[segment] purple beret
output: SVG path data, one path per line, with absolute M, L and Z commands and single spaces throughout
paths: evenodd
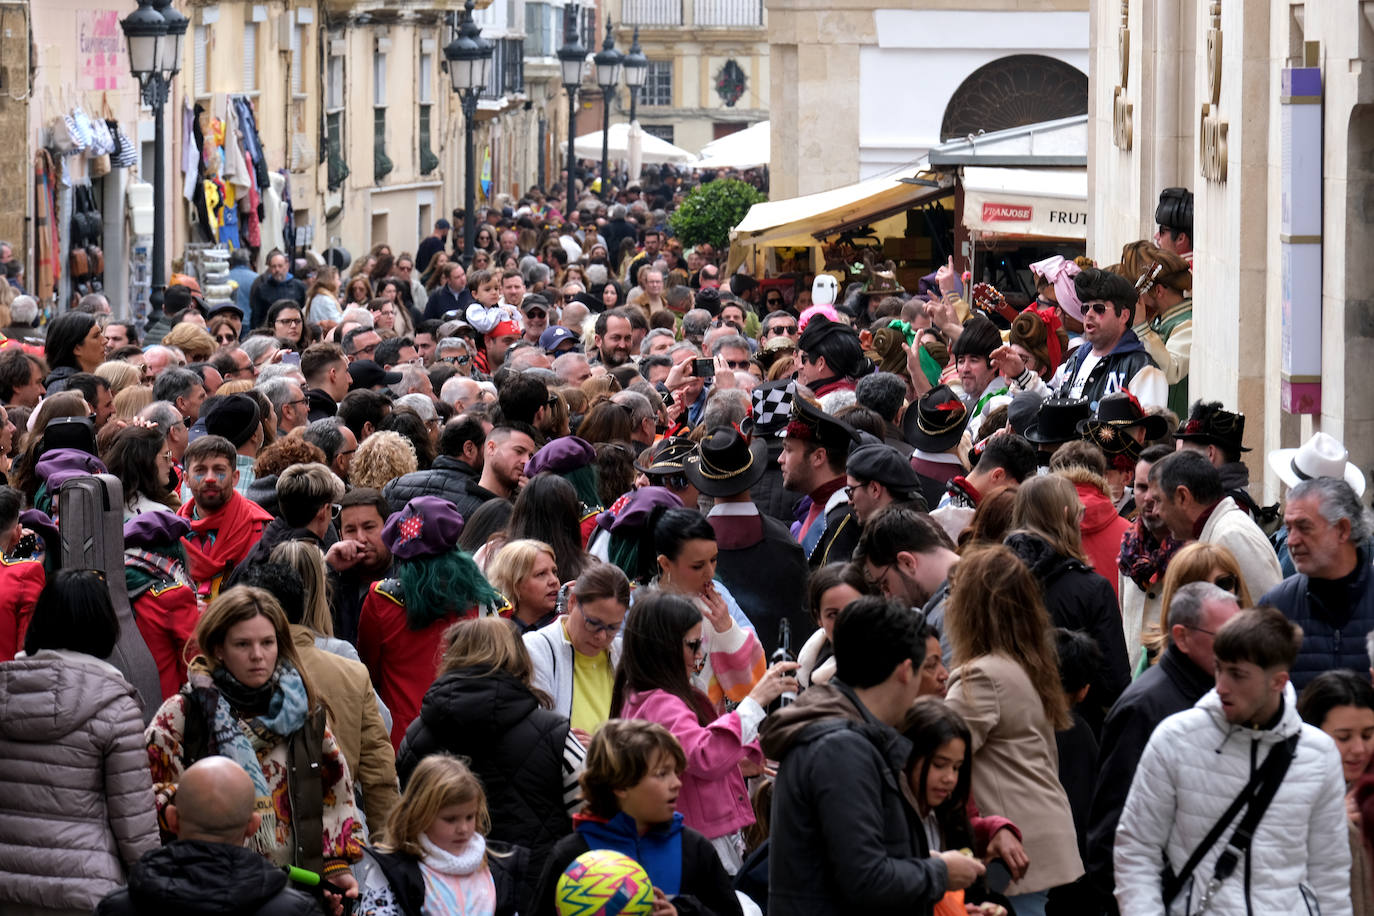
M 83 450 L 66 448 L 60 448 L 46 452 L 35 465 L 35 475 L 46 483 L 49 492 L 54 494 L 63 483 L 76 477 L 108 473 L 107 468 L 99 458 Z
M 174 544 L 191 532 L 190 521 L 169 511 L 156 510 L 141 513 L 126 522 L 123 529 L 126 547 L 142 548 L 164 546 Z
M 679 508 L 683 506 L 681 499 L 667 488 L 650 486 L 637 489 L 630 497 L 628 501 L 608 527 L 612 532 L 642 528 L 646 525 L 653 510 L 658 507 Z
M 439 555 L 454 549 L 464 524 L 464 520 L 450 501 L 436 496 L 420 496 L 412 499 L 399 511 L 390 516 L 382 531 L 382 540 L 394 557 L 402 559 Z
M 592 445 L 585 440 L 575 436 L 565 436 L 550 441 L 533 456 L 526 464 L 525 473 L 527 477 L 533 477 L 539 473 L 547 471 L 557 474 L 567 473 L 592 464 L 596 461 L 596 454 Z
M 20 522 L 23 527 L 30 529 L 37 533 L 45 543 L 54 545 L 58 543 L 58 528 L 51 518 L 45 513 L 36 509 L 27 509 L 20 513 Z

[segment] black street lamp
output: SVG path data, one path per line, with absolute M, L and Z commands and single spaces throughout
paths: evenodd
M 149 310 L 161 311 L 166 283 L 165 153 L 164 107 L 169 97 L 171 81 L 180 70 L 182 43 L 188 24 L 187 18 L 171 7 L 171 0 L 138 0 L 138 9 L 120 22 L 128 46 L 131 74 L 139 81 L 143 102 L 154 110 L 155 135 L 154 166 L 154 232 Z
M 636 26 L 633 35 L 632 45 L 622 61 L 626 84 L 630 92 L 631 103 L 630 114 L 631 124 L 636 120 L 637 108 L 637 97 L 647 78 L 648 61 L 639 44 L 639 27 Z
M 569 6 L 565 15 L 565 44 L 556 51 L 560 62 L 562 81 L 567 92 L 569 110 L 567 164 L 567 210 L 565 216 L 569 221 L 576 206 L 575 193 L 575 147 L 576 93 L 582 81 L 585 70 L 587 51 L 579 42 L 577 25 L 578 21 L 578 6 Z
M 473 19 L 474 0 L 467 0 L 457 36 L 444 49 L 453 91 L 460 95 L 464 119 L 465 141 L 465 157 L 463 247 L 465 266 L 470 265 L 474 254 L 475 230 L 475 115 L 479 95 L 487 85 L 494 51 L 494 44 L 481 36 L 479 27 Z
M 611 100 L 619 84 L 623 57 L 615 48 L 611 20 L 607 17 L 603 47 L 593 58 L 596 69 L 596 79 L 602 91 L 603 101 L 603 139 L 600 175 L 602 200 L 610 200 L 610 185 L 608 163 L 609 123 Z

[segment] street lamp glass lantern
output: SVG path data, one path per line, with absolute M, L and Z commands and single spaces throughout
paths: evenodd
M 626 85 L 633 90 L 642 88 L 647 78 L 648 61 L 639 44 L 638 35 L 638 28 L 636 27 L 633 41 L 628 53 L 624 57 L 622 61 Z
M 602 50 L 595 55 L 593 59 L 596 67 L 596 79 L 603 92 L 608 94 L 614 91 L 619 84 L 623 58 L 625 57 L 615 49 L 611 23 L 608 18 L 606 25 L 606 34 Z
M 181 70 L 183 42 L 189 23 L 189 19 L 169 4 L 161 12 L 166 25 L 166 36 L 163 40 L 160 52 L 160 69 L 167 78 L 175 76 Z
M 120 24 L 127 40 L 131 75 L 142 81 L 160 72 L 161 45 L 167 28 L 167 23 L 163 16 L 155 10 L 149 0 L 140 0 L 138 9 L 122 20 Z
M 480 36 L 480 27 L 471 19 L 472 6 L 469 2 L 458 35 L 442 50 L 448 62 L 452 87 L 455 92 L 480 91 L 488 84 L 489 72 L 495 45 Z
M 574 90 L 581 85 L 585 70 L 587 53 L 574 36 L 570 39 L 570 43 L 559 48 L 557 53 L 560 63 L 561 76 L 564 86 Z

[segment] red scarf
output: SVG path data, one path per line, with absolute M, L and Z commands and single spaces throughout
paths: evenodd
M 178 514 L 190 522 L 193 534 L 181 540 L 187 552 L 189 572 L 198 585 L 198 592 L 214 597 L 218 592 L 219 579 L 240 563 L 260 538 L 263 528 L 274 516 L 235 490 L 227 503 L 214 513 L 198 518 L 193 517 L 194 500 L 189 500 L 179 508 Z

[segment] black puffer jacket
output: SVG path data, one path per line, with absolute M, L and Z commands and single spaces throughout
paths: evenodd
M 506 672 L 461 668 L 440 677 L 424 695 L 420 716 L 409 725 L 397 756 L 397 771 L 403 787 L 422 758 L 442 750 L 468 759 L 485 790 L 492 827 L 488 838 L 525 847 L 531 851 L 525 901 L 552 846 L 573 828 L 564 800 L 564 752 L 570 726 L 568 720 L 541 706 L 532 691 Z
M 1034 534 L 1019 532 L 1007 536 L 1006 545 L 1021 558 L 1041 585 L 1046 608 L 1054 626 L 1084 631 L 1095 640 L 1104 657 L 1105 664 L 1099 672 L 1082 711 L 1095 730 L 1099 729 L 1106 712 L 1130 682 L 1130 671 L 1120 610 L 1114 591 L 1105 578 L 1078 560 L 1058 554 L 1046 540 Z
M 436 458 L 429 469 L 412 472 L 389 482 L 383 487 L 383 493 L 393 513 L 402 510 L 409 500 L 419 496 L 436 496 L 450 501 L 465 521 L 485 502 L 499 497 L 478 485 L 478 475 L 471 466 L 457 458 L 443 455 Z
M 186 916 L 320 916 L 321 910 L 312 896 L 287 887 L 287 875 L 258 854 L 244 847 L 205 842 L 178 840 L 144 855 L 130 871 L 128 886 L 111 893 L 95 908 L 96 916 L 149 916 L 176 913 Z

